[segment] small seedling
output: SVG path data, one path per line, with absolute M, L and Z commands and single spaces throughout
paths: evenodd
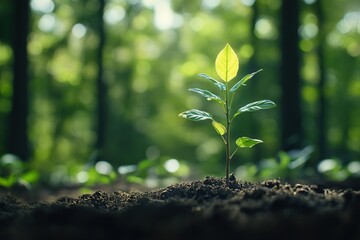
M 237 138 L 235 142 L 237 147 L 234 151 L 231 150 L 230 137 L 230 128 L 233 121 L 240 114 L 247 112 L 252 112 L 264 109 L 269 109 L 275 107 L 275 103 L 269 100 L 263 100 L 250 103 L 240 108 L 234 113 L 232 111 L 232 105 L 235 93 L 241 87 L 246 86 L 247 81 L 251 79 L 256 74 L 263 70 L 261 69 L 245 76 L 233 85 L 230 86 L 230 81 L 234 79 L 238 73 L 239 65 L 238 57 L 229 44 L 226 45 L 217 56 L 215 63 L 215 69 L 220 78 L 224 82 L 221 82 L 205 74 L 199 74 L 199 76 L 210 81 L 215 85 L 216 85 L 221 95 L 219 96 L 207 90 L 196 88 L 194 88 L 188 90 L 199 94 L 204 97 L 209 101 L 214 101 L 219 104 L 220 104 L 225 116 L 225 125 L 214 119 L 214 118 L 210 113 L 195 109 L 188 110 L 181 113 L 178 116 L 194 121 L 210 120 L 212 125 L 215 130 L 221 137 L 225 145 L 226 155 L 226 185 L 229 186 L 229 176 L 230 162 L 233 157 L 239 148 L 250 148 L 257 144 L 262 142 L 261 140 L 244 137 Z

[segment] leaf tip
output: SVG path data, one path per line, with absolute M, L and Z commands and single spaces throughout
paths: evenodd
M 220 123 L 215 121 L 214 119 L 212 122 L 212 125 L 218 134 L 222 136 L 223 135 L 226 133 L 226 127 Z

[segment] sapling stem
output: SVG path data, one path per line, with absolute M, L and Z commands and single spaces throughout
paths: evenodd
M 230 116 L 230 110 L 229 93 L 228 82 L 226 81 L 225 99 L 226 117 L 226 130 L 225 134 L 226 142 L 225 146 L 226 148 L 226 185 L 228 188 L 229 184 L 229 180 L 230 162 L 231 158 L 230 154 L 231 150 L 230 139 L 230 127 L 231 123 Z

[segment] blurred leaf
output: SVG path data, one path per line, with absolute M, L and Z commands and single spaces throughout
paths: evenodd
M 278 166 L 282 169 L 287 169 L 290 163 L 291 159 L 290 157 L 286 152 L 282 151 L 279 154 L 280 162 L 280 166 Z
M 30 171 L 26 172 L 21 175 L 21 179 L 22 179 L 27 182 L 30 183 L 34 183 L 38 181 L 40 177 L 39 173 L 36 171 Z
M 127 177 L 127 181 L 130 183 L 144 184 L 142 183 L 144 183 L 144 179 L 140 177 L 133 175 L 131 175 Z
M 247 147 L 245 148 L 250 148 L 257 144 L 262 143 L 263 143 L 263 141 L 258 139 L 254 139 L 247 137 L 241 137 L 236 140 L 236 145 L 241 148 Z
M 252 163 L 246 163 L 248 164 L 244 164 L 236 168 L 235 174 L 239 176 L 240 179 L 247 181 L 252 181 L 256 180 L 256 176 L 258 171 L 258 169 L 256 165 Z
M 195 109 L 191 109 L 191 110 L 186 111 L 179 114 L 179 116 L 184 118 L 187 119 L 194 121 L 199 121 L 211 119 L 212 121 L 212 115 L 206 112 Z
M 95 168 L 90 168 L 88 171 L 88 175 L 89 177 L 87 181 L 86 180 L 86 185 L 89 186 L 96 184 L 102 183 L 100 184 L 106 184 L 110 183 L 114 180 L 112 176 L 111 175 L 107 175 L 99 173 Z
M 220 52 L 217 56 L 215 63 L 215 68 L 217 73 L 220 77 L 220 78 L 226 82 L 228 82 L 232 80 L 232 79 L 236 77 L 239 67 L 239 63 L 238 58 L 236 54 L 229 44 L 226 44 L 226 45 Z
M 17 175 L 21 174 L 25 169 L 23 162 L 17 156 L 10 154 L 6 154 L 0 158 L 0 175 L 4 177 L 12 174 Z
M 2 186 L 6 188 L 9 188 L 13 186 L 17 181 L 17 180 L 16 176 L 12 175 L 5 178 L 1 177 L 0 178 L 0 186 Z
M 190 170 L 189 166 L 184 163 L 181 163 L 179 168 L 177 172 L 175 173 L 177 176 L 184 177 L 188 176 L 190 174 Z
M 137 165 L 137 171 L 141 172 L 146 171 L 152 167 L 157 165 L 157 162 L 153 160 L 147 159 L 143 160 Z
M 301 157 L 300 157 L 296 159 L 295 159 L 289 163 L 288 167 L 291 169 L 294 169 L 304 166 L 304 165 L 309 159 L 309 157 L 307 156 L 303 156 Z
M 327 178 L 331 180 L 338 181 L 342 181 L 348 178 L 351 174 L 342 163 L 340 160 L 336 159 L 324 159 L 319 163 L 317 168 L 319 173 L 320 173 Z

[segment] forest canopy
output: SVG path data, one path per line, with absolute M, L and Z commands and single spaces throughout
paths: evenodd
M 355 162 L 360 173 L 360 57 L 360 6 L 357 0 L 343 1 L 302 0 L 293 4 L 278 0 L 125 0 L 39 0 L 23 1 L 3 0 L 0 9 L 0 156 L 11 153 L 19 157 L 45 176 L 57 173 L 58 181 L 63 181 L 62 176 L 78 172 L 86 166 L 93 166 L 99 161 L 108 163 L 114 169 L 150 160 L 159 165 L 175 159 L 184 172 L 194 169 L 192 174 L 212 174 L 223 175 L 224 162 L 222 145 L 214 131 L 204 124 L 193 124 L 178 117 L 179 112 L 192 107 L 217 112 L 202 99 L 185 91 L 193 87 L 213 88 L 208 82 L 202 81 L 198 74 L 205 73 L 216 78 L 214 63 L 216 54 L 229 42 L 239 57 L 239 78 L 263 68 L 236 100 L 239 105 L 262 99 L 271 99 L 278 105 L 277 109 L 243 117 L 234 131 L 240 135 L 250 135 L 263 140 L 264 144 L 253 149 L 238 151 L 234 161 L 236 166 L 259 163 L 265 159 L 273 158 L 280 153 L 313 149 L 309 154 L 309 166 L 316 167 L 323 159 L 331 159 L 343 165 Z

